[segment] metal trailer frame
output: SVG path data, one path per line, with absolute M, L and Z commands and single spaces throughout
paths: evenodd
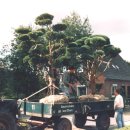
M 20 110 L 22 115 L 30 116 L 30 118 L 27 122 L 31 124 L 31 123 L 34 124 L 35 128 L 33 126 L 31 130 L 35 130 L 36 126 L 41 128 L 41 130 L 47 127 L 52 126 L 54 130 L 61 130 L 64 123 L 64 127 L 66 124 L 66 129 L 64 130 L 71 130 L 72 128 L 71 122 L 67 119 L 65 118 L 61 118 L 62 116 L 69 115 L 73 115 L 73 123 L 76 127 L 81 128 L 85 125 L 88 116 L 90 116 L 94 119 L 91 121 L 96 121 L 96 125 L 99 130 L 106 130 L 109 128 L 110 124 L 110 117 L 114 117 L 114 102 L 113 100 L 110 100 L 106 101 L 92 101 L 76 102 L 72 102 L 56 104 L 45 104 L 37 102 L 23 101 L 19 101 L 18 103 L 20 106 Z M 96 116 L 97 118 L 94 117 Z

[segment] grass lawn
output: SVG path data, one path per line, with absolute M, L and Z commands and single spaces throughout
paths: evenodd
M 114 130 L 130 130 L 130 126 L 127 126 L 122 128 L 116 129 Z

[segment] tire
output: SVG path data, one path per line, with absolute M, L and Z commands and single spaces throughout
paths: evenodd
M 5 130 L 16 130 L 16 124 L 15 120 L 10 114 L 4 113 L 0 113 L 0 129 Z
M 72 119 L 74 125 L 78 128 L 83 128 L 86 122 L 86 114 L 74 114 L 74 115 Z
M 61 118 L 61 116 L 53 116 L 52 119 L 54 124 L 57 124 Z
M 72 125 L 69 119 L 65 118 L 60 118 L 59 122 L 55 124 L 54 129 L 55 130 L 72 130 Z
M 98 115 L 98 116 L 96 120 L 96 125 L 98 129 L 99 130 L 108 130 L 110 125 L 110 116 L 109 118 L 108 114 L 105 113 L 103 114 Z

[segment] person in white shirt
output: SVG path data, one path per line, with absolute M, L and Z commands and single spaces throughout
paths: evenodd
M 118 127 L 119 128 L 124 127 L 123 113 L 124 105 L 123 97 L 120 95 L 120 89 L 117 88 L 114 93 L 116 97 L 115 98 L 114 102 L 115 116 Z

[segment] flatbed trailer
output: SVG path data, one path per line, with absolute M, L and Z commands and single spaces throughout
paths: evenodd
M 72 121 L 75 126 L 82 129 L 88 119 L 86 118 L 89 116 L 91 116 L 93 120 L 91 121 L 96 121 L 96 126 L 98 129 L 99 130 L 108 130 L 108 129 L 110 125 L 110 117 L 114 117 L 114 101 L 112 100 L 108 100 L 106 101 L 92 101 L 76 102 L 72 102 L 56 104 L 45 104 L 37 102 L 23 101 L 21 101 L 18 103 L 20 107 L 21 114 L 23 115 L 30 116 L 30 118 L 24 123 L 28 123 L 31 124 L 32 128 L 31 126 L 30 130 L 37 130 L 42 130 L 46 128 L 47 127 L 51 127 L 55 130 L 72 130 L 72 125 L 69 119 L 65 118 L 65 115 L 71 115 L 73 116 Z
M 91 101 L 77 102 L 79 101 L 65 103 L 53 104 L 46 104 L 37 102 L 20 100 L 21 101 L 13 100 L 5 99 L 7 100 L 0 100 L 0 130 L 43 130 L 48 127 L 54 128 L 52 129 L 55 130 L 72 130 L 72 125 L 71 121 L 67 118 L 66 117 L 67 115 L 71 115 L 73 124 L 78 128 L 83 128 L 87 120 L 89 120 L 88 117 L 91 116 L 93 120 L 91 120 L 96 122 L 96 127 L 100 130 L 108 130 L 108 129 L 110 125 L 110 117 L 114 117 L 114 102 L 113 100 L 95 101 Z M 23 124 L 21 123 L 28 124 L 25 126 L 30 126 L 25 129 L 19 124 Z M 25 119 L 25 117 L 29 117 Z

